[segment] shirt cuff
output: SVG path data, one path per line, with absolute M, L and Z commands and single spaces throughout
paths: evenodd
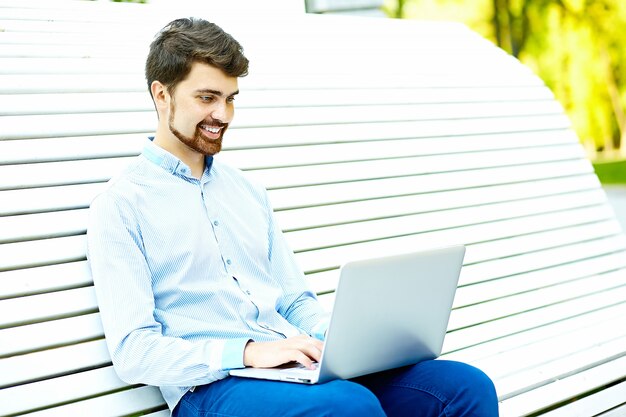
M 330 320 L 330 315 L 329 315 L 316 324 L 311 330 L 311 336 L 320 340 L 325 340 L 326 332 L 329 326 Z
M 214 369 L 218 369 L 226 371 L 231 369 L 244 368 L 243 357 L 245 347 L 251 339 L 247 338 L 238 338 L 218 342 L 219 346 L 214 346 L 211 356 L 210 363 L 210 367 Z

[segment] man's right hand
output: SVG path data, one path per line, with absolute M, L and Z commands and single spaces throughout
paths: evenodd
M 275 367 L 290 362 L 297 362 L 309 369 L 314 369 L 313 361 L 319 362 L 324 342 L 306 335 L 299 335 L 285 339 L 268 342 L 249 342 L 244 349 L 244 365 L 259 368 L 268 368 Z

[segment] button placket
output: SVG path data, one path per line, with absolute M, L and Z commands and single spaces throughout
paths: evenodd
M 231 272 L 228 267 L 232 265 L 233 263 L 232 259 L 224 251 L 224 246 L 223 242 L 227 241 L 227 239 L 223 238 L 220 225 L 222 224 L 219 219 L 211 209 L 211 207 L 208 203 L 204 191 L 202 191 L 202 195 L 207 215 L 212 226 L 213 232 L 220 250 L 220 253 L 225 265 L 224 265 L 227 271 Z

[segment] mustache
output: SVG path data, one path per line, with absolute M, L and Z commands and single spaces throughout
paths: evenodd
M 227 127 L 229 124 L 218 119 L 209 118 L 211 119 L 206 119 L 199 123 L 198 126 L 202 125 L 206 125 L 211 126 L 223 128 L 223 127 Z

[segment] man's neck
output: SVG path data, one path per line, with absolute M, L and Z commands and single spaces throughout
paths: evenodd
M 193 176 L 198 179 L 202 177 L 205 167 L 205 155 L 191 149 L 185 145 L 169 132 L 163 134 L 157 130 L 153 143 L 177 157 L 190 168 Z

